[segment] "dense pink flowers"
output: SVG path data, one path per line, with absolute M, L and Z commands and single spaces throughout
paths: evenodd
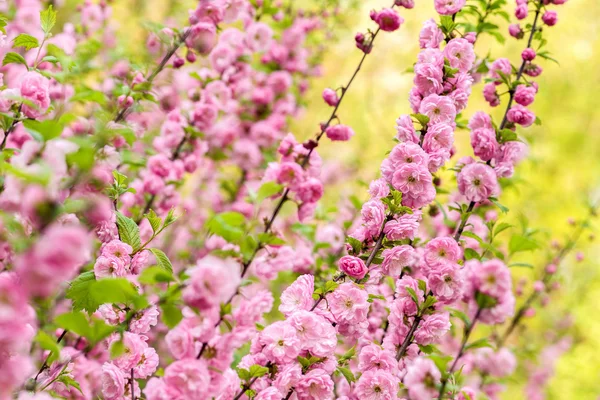
M 364 263 L 360 258 L 356 257 L 349 256 L 345 256 L 340 259 L 338 263 L 340 270 L 350 277 L 357 279 L 361 279 L 365 276 L 367 272 L 367 268 Z
M 460 193 L 464 195 L 469 201 L 480 202 L 485 200 L 490 197 L 498 194 L 499 189 L 496 175 L 491 167 L 484 164 L 476 163 L 472 163 L 463 167 L 458 176 L 458 186 Z

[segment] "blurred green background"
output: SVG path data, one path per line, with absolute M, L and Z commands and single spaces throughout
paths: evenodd
M 600 198 L 600 115 L 596 93 L 600 90 L 600 23 L 598 0 L 572 0 L 558 8 L 559 24 L 547 29 L 548 49 L 561 65 L 542 60 L 543 74 L 537 79 L 540 91 L 532 108 L 544 124 L 519 132 L 531 142 L 529 158 L 519 166 L 512 181 L 516 184 L 502 193 L 501 200 L 511 211 L 504 219 L 514 223 L 519 215 L 526 215 L 531 226 L 542 230 L 541 239 L 546 243 L 553 239 L 564 242 L 564 237 L 572 231 L 566 219 L 586 217 L 585 204 L 593 193 Z M 357 179 L 349 179 L 329 190 L 327 200 L 335 202 L 348 193 L 360 190 L 365 198 L 365 188 L 357 183 L 359 179 L 367 181 L 377 176 L 380 162 L 394 144 L 395 120 L 400 114 L 409 113 L 408 92 L 412 84 L 412 74 L 406 70 L 415 62 L 418 49 L 417 35 L 423 22 L 435 15 L 432 0 L 416 0 L 415 9 L 400 11 L 406 22 L 398 32 L 381 34 L 338 113 L 342 122 L 353 127 L 357 135 L 350 141 L 343 143 L 326 142 L 319 150 L 325 160 L 339 162 L 354 171 Z M 572 253 L 560 267 L 562 288 L 548 306 L 526 321 L 527 329 L 514 336 L 510 345 L 526 346 L 519 356 L 530 357 L 540 350 L 540 345 L 554 341 L 560 325 L 572 315 L 574 323 L 569 333 L 573 340 L 573 347 L 562 356 L 549 383 L 547 394 L 548 399 L 596 399 L 600 394 L 600 320 L 597 316 L 600 299 L 600 248 L 586 237 L 578 245 L 586 259 L 577 263 Z M 345 85 L 362 55 L 354 46 L 354 33 L 374 26 L 368 16 L 369 10 L 389 6 L 389 1 L 368 0 L 346 13 L 332 32 L 334 37 L 325 56 L 323 76 L 313 82 L 307 109 L 292 125 L 293 133 L 302 138 L 313 136 L 319 122 L 327 118 L 330 111 L 321 100 L 320 93 L 325 86 L 334 88 Z M 145 19 L 162 20 L 161 16 L 170 11 L 180 21 L 194 1 L 117 1 L 113 2 L 115 18 L 127 34 L 120 37 L 121 45 L 131 48 L 133 40 L 145 41 L 140 24 Z M 476 44 L 477 54 L 509 58 L 516 64 L 526 43 L 509 38 L 503 46 L 490 37 L 483 36 Z M 490 111 L 481 94 L 482 84 L 474 85 L 474 92 L 464 116 L 468 118 L 477 110 L 492 112 L 495 116 L 504 111 L 504 105 Z M 532 262 L 537 270 L 515 270 L 516 276 L 535 279 L 549 254 L 545 249 L 529 257 L 520 257 L 518 261 Z M 507 399 L 525 399 L 523 368 L 508 381 L 508 391 L 501 396 Z M 468 131 L 457 131 L 456 143 L 460 155 L 470 154 Z M 312 0 L 298 0 L 295 4 L 301 7 Z M 508 10 L 512 16 L 514 2 L 509 0 Z M 506 33 L 506 23 L 495 21 Z

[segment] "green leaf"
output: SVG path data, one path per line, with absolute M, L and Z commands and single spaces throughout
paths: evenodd
M 147 284 L 166 283 L 175 281 L 175 279 L 172 274 L 172 273 L 159 266 L 152 266 L 144 269 L 141 273 L 138 278 L 139 283 Z
M 176 306 L 172 304 L 163 304 L 160 306 L 161 310 L 161 319 L 166 326 L 172 329 L 178 325 L 183 318 L 182 311 Z
M 108 325 L 102 320 L 94 318 L 90 321 L 86 318 L 85 314 L 79 311 L 62 314 L 55 318 L 55 323 L 62 328 L 66 329 L 88 339 L 91 343 L 93 345 L 105 338 L 117 329 L 116 327 Z
M 250 377 L 255 378 L 261 377 L 265 375 L 269 372 L 269 369 L 263 366 L 257 365 L 251 365 L 249 369 Z
M 62 383 L 68 387 L 73 387 L 78 390 L 82 395 L 83 393 L 81 389 L 80 384 L 69 375 L 65 373 L 65 374 L 60 375 L 56 380 L 57 382 L 61 382 Z
M 343 375 L 347 381 L 349 385 L 353 385 L 351 384 L 356 381 L 356 379 L 353 373 L 349 368 L 338 366 L 337 369 L 339 372 L 339 373 Z
M 505 230 L 510 228 L 514 226 L 513 225 L 503 222 L 496 225 L 496 227 L 494 229 L 494 236 L 498 236 L 497 235 Z
M 155 257 L 157 262 L 158 266 L 167 271 L 171 273 L 173 272 L 172 264 L 171 263 L 169 259 L 163 251 L 159 249 L 155 248 L 150 248 L 149 251 L 151 251 Z
M 77 90 L 75 94 L 68 101 L 75 102 L 79 102 L 86 103 L 91 102 L 96 103 L 100 105 L 104 105 L 108 102 L 106 96 L 103 92 L 86 88 L 80 89 L 82 90 Z
M 450 315 L 457 318 L 461 319 L 465 326 L 469 326 L 471 322 L 467 315 L 463 311 L 456 309 L 450 309 Z
M 93 271 L 89 271 L 81 274 L 74 280 L 70 283 L 69 287 L 66 291 L 66 298 L 71 299 L 72 303 L 73 309 L 77 311 L 82 310 L 86 310 L 90 314 L 96 311 L 97 307 L 91 296 L 90 289 L 91 287 L 96 281 L 95 275 Z
M 60 136 L 63 130 L 63 126 L 60 122 L 53 120 L 47 120 L 41 121 L 28 119 L 28 120 L 23 121 L 23 125 L 27 131 L 35 137 L 38 136 L 45 142 Z
M 507 213 L 509 210 L 509 208 L 499 203 L 497 199 L 493 197 L 491 197 L 487 199 L 489 200 L 493 203 L 500 209 L 502 213 Z
M 286 243 L 283 239 L 276 236 L 272 233 L 262 233 L 258 235 L 258 241 L 263 244 L 274 245 L 282 245 Z
M 348 236 L 346 238 L 346 242 L 351 245 L 353 254 L 358 255 L 356 254 L 360 254 L 363 244 L 362 242 L 352 237 Z
M 504 129 L 502 130 L 497 132 L 497 141 L 501 144 L 511 141 L 517 141 L 518 139 L 517 133 L 509 129 Z
M 148 220 L 151 226 L 154 233 L 156 234 L 158 230 L 159 230 L 162 223 L 162 219 L 151 209 L 147 214 L 145 214 L 146 219 Z
M 477 304 L 480 308 L 485 309 L 494 307 L 497 303 L 497 299 L 486 294 L 480 292 L 476 292 L 475 299 Z
M 465 346 L 465 350 L 481 348 L 488 347 L 492 347 L 492 346 L 489 341 L 488 338 L 481 338 Z
M 27 62 L 26 61 L 20 54 L 13 52 L 9 52 L 4 57 L 2 65 L 4 66 L 8 64 L 14 63 L 18 63 L 23 65 L 28 68 Z
M 122 213 L 118 212 L 116 213 L 117 219 L 117 224 L 119 236 L 120 240 L 128 244 L 132 247 L 134 252 L 138 250 L 141 246 L 140 234 L 138 225 L 130 218 L 126 217 Z
M 283 185 L 278 184 L 274 182 L 266 182 L 258 189 L 256 197 L 256 203 L 259 204 L 264 201 L 264 200 L 281 192 Z
M 90 327 L 87 319 L 85 316 L 85 314 L 80 311 L 76 311 L 68 313 L 62 314 L 56 317 L 54 321 L 57 325 L 64 329 L 68 330 L 86 338 L 90 336 Z
M 42 348 L 46 350 L 50 351 L 48 359 L 48 364 L 50 364 L 55 360 L 57 360 L 60 353 L 60 350 L 56 339 L 52 337 L 45 332 L 40 330 L 37 333 L 35 340 L 40 346 Z
M 222 237 L 227 241 L 231 243 L 236 243 L 244 236 L 244 231 L 240 226 L 245 222 L 245 218 L 242 214 L 235 212 L 226 212 L 224 213 L 218 214 L 213 217 L 207 222 L 206 227 L 209 232 Z
M 113 342 L 110 348 L 110 353 L 111 359 L 117 358 L 125 352 L 125 348 L 124 343 L 122 338 L 118 340 L 114 342 Z
M 533 269 L 534 267 L 533 265 L 528 263 L 523 263 L 520 262 L 516 263 L 512 263 L 508 265 L 509 268 L 516 267 L 520 267 L 529 268 Z
M 417 295 L 415 291 L 410 287 L 406 286 L 405 289 L 409 294 L 417 306 L 419 306 L 419 300 Z
M 34 37 L 30 35 L 23 33 L 21 33 L 13 39 L 13 48 L 22 47 L 24 47 L 26 51 L 30 50 L 31 49 L 39 47 L 39 43 L 37 39 L 37 38 Z
M 512 254 L 520 252 L 531 251 L 539 248 L 539 244 L 532 238 L 527 236 L 520 235 L 516 234 L 518 235 L 514 235 L 510 238 L 509 245 L 509 250 L 510 254 Z
M 56 23 L 56 12 L 50 4 L 46 10 L 40 12 L 40 18 L 42 30 L 48 35 Z
M 466 260 L 476 259 L 478 260 L 480 259 L 480 255 L 474 250 L 470 248 L 466 248 L 464 252 L 465 261 Z
M 424 127 L 429 123 L 430 119 L 427 115 L 421 114 L 412 114 L 410 115 L 414 118 Z
M 90 288 L 90 290 L 93 301 L 95 302 L 96 308 L 103 304 L 110 303 L 126 304 L 135 310 L 140 310 L 148 306 L 146 298 L 139 294 L 133 284 L 125 278 L 106 278 L 96 281 Z
M 250 371 L 246 369 L 240 368 L 238 368 L 237 372 L 239 377 L 242 381 L 246 381 L 246 382 L 251 379 Z

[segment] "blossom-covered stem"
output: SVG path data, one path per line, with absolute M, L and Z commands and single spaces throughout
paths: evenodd
M 457 242 L 459 241 L 462 234 L 466 225 L 470 215 L 473 210 L 476 203 L 477 202 L 471 201 L 465 213 L 462 215 L 460 224 L 454 236 L 454 240 Z
M 369 52 L 365 52 L 347 84 L 341 88 L 341 95 L 330 116 L 326 123 L 321 124 L 321 128 L 315 139 L 314 144 L 301 164 L 303 168 L 307 165 L 314 150 L 317 147 L 320 140 L 331 123 L 337 116 L 336 114 L 344 98 L 346 93 L 360 70 Z M 266 233 L 271 227 L 274 221 L 281 209 L 283 205 L 289 198 L 289 188 L 286 188 L 283 195 L 277 205 L 265 228 Z M 379 27 L 374 33 L 371 39 L 370 46 L 371 46 L 381 29 Z
M 0 146 L 0 150 L 4 150 L 8 137 L 14 130 L 18 122 L 17 118 L 14 118 L 10 126 L 5 133 L 4 137 Z M 21 112 L 23 104 L 24 103 L 21 103 L 18 108 L 16 115 L 18 118 L 18 116 Z
M 36 382 L 40 374 L 47 368 L 48 368 L 48 359 L 50 358 L 51 354 L 49 354 L 46 358 L 44 362 L 34 378 L 34 382 Z M 61 342 L 68 332 L 69 331 L 65 329 L 58 338 L 56 342 L 57 344 Z
M 537 30 L 537 24 L 541 10 L 542 5 L 542 1 L 539 1 L 536 8 L 534 20 L 531 29 L 530 34 L 528 39 L 527 48 L 530 48 L 534 35 Z M 509 100 L 501 123 L 499 128 L 500 130 L 504 129 L 508 120 L 508 112 L 512 105 L 514 98 L 515 90 L 510 88 L 509 93 Z M 527 61 L 523 60 L 517 73 L 516 77 L 516 81 L 519 81 L 524 71 Z
M 153 204 L 156 199 L 156 195 L 154 193 L 147 201 L 141 214 L 136 222 L 139 224 L 139 223 L 145 214 L 149 212 Z M 180 153 L 183 146 L 187 140 L 187 136 L 184 136 L 184 137 L 179 143 L 172 155 L 170 159 L 172 161 L 176 160 L 179 156 Z
M 446 375 L 442 378 L 440 390 L 438 395 L 438 399 L 442 399 L 444 395 L 444 391 L 446 387 L 449 377 L 454 371 L 457 365 L 459 360 L 464 354 L 468 340 L 471 334 L 482 311 L 482 307 L 478 307 L 478 308 L 474 317 L 470 324 L 468 325 L 463 338 L 459 351 Z
M 411 344 L 412 340 L 412 336 L 413 336 L 421 321 L 421 318 L 418 314 L 414 319 L 413 323 L 407 335 L 399 349 L 396 355 L 396 360 L 400 360 L 405 354 L 409 345 Z
M 462 216 L 460 225 L 454 237 L 457 242 L 459 240 L 466 225 L 473 209 L 477 202 L 471 201 L 466 212 Z M 537 30 L 537 24 L 541 10 L 542 5 L 541 1 L 539 1 L 536 8 L 535 15 L 528 40 L 527 48 L 531 47 L 532 41 Z M 508 113 L 511 108 L 514 99 L 515 89 L 509 89 L 509 100 L 500 125 L 498 130 L 501 130 L 505 128 L 508 121 Z M 527 61 L 523 60 L 518 71 L 517 70 L 516 81 L 518 82 L 521 78 L 525 68 Z M 486 162 L 489 166 L 490 161 Z
M 164 56 L 159 64 L 155 68 L 150 75 L 146 78 L 146 82 L 152 83 L 155 78 L 165 67 L 171 58 L 184 42 L 191 33 L 191 29 L 187 29 L 175 42 L 167 52 Z M 130 107 L 123 107 L 120 111 L 115 118 L 114 122 L 118 123 L 124 119 Z
M 533 303 L 538 297 L 540 293 L 539 291 L 533 291 L 519 309 L 511 321 L 511 323 L 498 342 L 498 348 L 502 347 L 508 338 L 519 324 L 527 311 Z M 577 229 L 573 235 L 552 261 L 557 266 L 571 251 L 579 240 L 586 226 L 585 221 L 579 224 Z M 542 279 L 543 284 L 547 284 L 553 275 L 550 271 L 545 270 Z M 592 214 L 594 211 L 592 208 Z
M 373 249 L 365 263 L 367 270 L 372 263 L 377 253 L 381 248 L 383 241 L 385 237 L 384 227 L 386 222 L 387 222 L 392 218 L 389 216 L 384 219 L 379 236 Z M 315 302 L 310 310 L 310 311 L 314 311 L 316 308 L 324 298 L 324 296 L 320 296 Z M 346 276 L 343 272 L 333 280 L 336 282 L 340 280 Z

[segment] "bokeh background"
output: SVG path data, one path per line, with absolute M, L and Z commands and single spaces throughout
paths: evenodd
M 567 221 L 569 217 L 580 218 L 586 216 L 586 204 L 590 196 L 600 197 L 600 116 L 598 94 L 600 90 L 600 6 L 597 0 L 572 0 L 558 9 L 559 24 L 547 29 L 548 49 L 561 65 L 547 61 L 541 62 L 544 72 L 538 79 L 540 91 L 532 108 L 544 123 L 522 132 L 531 144 L 530 156 L 518 169 L 513 180 L 514 186 L 504 191 L 500 200 L 511 209 L 505 220 L 516 224 L 520 215 L 526 216 L 532 228 L 540 229 L 540 241 L 547 243 L 554 239 L 561 241 L 572 230 Z M 319 148 L 325 161 L 339 163 L 352 171 L 353 177 L 329 190 L 326 200 L 333 204 L 349 192 L 367 193 L 361 183 L 377 176 L 380 162 L 394 144 L 395 120 L 401 114 L 410 112 L 407 99 L 413 76 L 408 70 L 415 61 L 418 50 L 417 36 L 423 21 L 435 15 L 432 0 L 416 0 L 415 9 L 401 12 L 406 21 L 399 31 L 378 37 L 375 47 L 349 92 L 338 114 L 343 122 L 353 127 L 357 135 L 348 143 L 328 143 Z M 521 356 L 528 357 L 531 350 L 531 364 L 535 365 L 539 344 L 551 341 L 564 324 L 572 319 L 571 336 L 574 344 L 560 359 L 547 389 L 547 399 L 597 399 L 600 394 L 600 247 L 586 236 L 578 245 L 585 259 L 578 263 L 572 254 L 561 265 L 561 292 L 553 297 L 550 305 L 528 320 L 526 329 L 515 335 L 515 343 L 529 343 Z M 313 84 L 307 109 L 293 124 L 293 133 L 302 138 L 313 136 L 320 121 L 326 118 L 330 110 L 323 103 L 319 94 L 325 86 L 334 88 L 344 85 L 358 63 L 361 53 L 354 48 L 354 33 L 373 26 L 368 16 L 368 10 L 389 6 L 390 0 L 364 0 L 349 8 L 331 31 L 332 39 L 325 54 L 323 73 Z M 137 44 L 141 47 L 145 40 L 142 22 L 148 20 L 162 21 L 167 13 L 182 21 L 194 0 L 113 0 L 114 18 L 120 26 L 119 45 L 130 49 Z M 476 52 L 494 57 L 507 57 L 517 64 L 525 42 L 509 38 L 504 46 L 489 36 L 477 41 Z M 514 272 L 516 276 L 533 279 L 549 255 L 546 249 L 517 260 L 534 264 L 537 270 L 522 269 Z M 468 118 L 478 109 L 498 114 L 504 110 L 504 105 L 491 111 L 481 94 L 482 84 L 476 86 L 469 107 L 463 114 Z M 522 369 L 508 383 L 508 390 L 502 397 L 508 399 L 526 399 Z M 469 154 L 468 131 L 458 131 L 456 141 L 459 156 Z M 75 7 L 77 0 L 66 0 L 66 8 Z M 301 7 L 312 0 L 295 0 L 295 5 Z M 496 21 L 506 33 L 506 22 Z M 513 1 L 509 0 L 509 6 L 512 15 Z

